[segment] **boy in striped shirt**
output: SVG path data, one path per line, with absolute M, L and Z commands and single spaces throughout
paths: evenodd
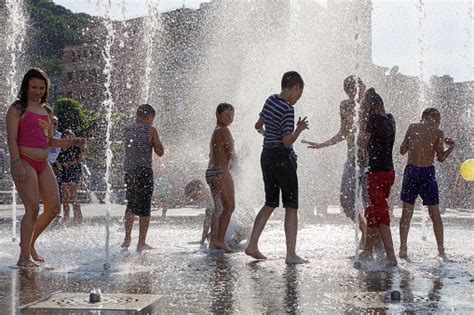
M 261 164 L 265 188 L 265 204 L 256 217 L 247 249 L 246 254 L 256 259 L 267 259 L 258 249 L 258 240 L 268 220 L 275 208 L 279 206 L 279 196 L 281 190 L 283 206 L 286 210 L 285 219 L 285 228 L 287 251 L 286 264 L 299 264 L 309 262 L 297 255 L 295 250 L 297 237 L 298 219 L 297 213 L 298 203 L 297 157 L 292 146 L 302 131 L 309 128 L 307 118 L 299 118 L 295 130 L 294 113 L 294 106 L 301 96 L 304 88 L 304 82 L 299 74 L 293 70 L 283 75 L 280 94 L 272 95 L 266 100 L 255 127 L 259 132 L 264 134 L 264 142 L 261 157 Z

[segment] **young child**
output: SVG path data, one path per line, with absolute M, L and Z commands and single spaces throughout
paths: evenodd
M 395 177 L 392 154 L 396 130 L 394 117 L 390 114 L 386 114 L 384 106 L 383 99 L 376 93 L 374 88 L 370 88 L 367 92 L 365 98 L 365 105 L 367 110 L 368 118 L 366 128 L 359 138 L 358 143 L 361 148 L 367 149 L 368 155 L 368 196 L 369 202 L 365 212 L 365 217 L 367 221 L 367 237 L 363 256 L 372 256 L 374 245 L 379 236 L 382 240 L 388 260 L 394 266 L 398 265 L 395 255 L 390 227 L 390 217 L 389 208 L 387 200 L 389 196 Z
M 294 106 L 301 96 L 304 88 L 304 82 L 300 75 L 293 70 L 284 74 L 282 78 L 280 94 L 272 95 L 266 100 L 255 127 L 259 132 L 264 134 L 264 142 L 261 157 L 261 165 L 265 189 L 265 203 L 255 219 L 248 246 L 245 253 L 255 259 L 267 259 L 259 250 L 258 245 L 259 238 L 268 220 L 273 212 L 279 205 L 279 196 L 281 190 L 283 205 L 286 209 L 285 220 L 285 228 L 287 252 L 286 259 L 286 264 L 297 264 L 309 262 L 296 255 L 296 245 L 298 222 L 298 184 L 296 155 L 292 146 L 302 132 L 309 127 L 306 118 L 298 119 L 296 130 L 294 127 Z M 265 132 L 261 131 L 265 125 Z
M 154 184 L 154 188 L 155 200 L 156 205 L 162 208 L 162 217 L 166 217 L 167 211 L 172 205 L 172 198 L 173 186 L 167 170 L 163 163 L 159 162 L 157 170 L 157 178 Z
M 188 200 L 192 203 L 206 208 L 205 213 L 205 217 L 203 223 L 203 227 L 201 239 L 199 242 L 202 246 L 208 238 L 209 240 L 209 231 L 214 207 L 212 199 L 208 191 L 205 187 L 202 181 L 198 180 L 194 180 L 185 185 L 185 195 Z
M 55 174 L 58 184 L 59 187 L 61 187 L 61 177 L 60 173 L 59 166 L 57 163 L 57 159 L 61 151 L 61 148 L 50 148 L 48 160 Z M 58 124 L 59 122 L 57 117 L 53 115 L 53 138 L 56 139 L 62 139 L 62 133 L 58 131 Z M 62 193 L 60 188 L 60 198 L 61 200 Z
M 355 116 L 356 108 L 356 96 L 363 103 L 365 91 L 365 85 L 362 80 L 354 75 L 345 78 L 343 82 L 343 88 L 348 98 L 340 103 L 340 127 L 338 133 L 326 141 L 319 143 L 302 140 L 302 143 L 309 144 L 308 148 L 315 149 L 319 149 L 331 146 L 345 140 L 347 147 L 347 158 L 344 164 L 343 173 L 341 181 L 340 196 L 340 205 L 346 216 L 355 221 L 356 187 L 356 148 L 355 144 L 356 128 Z M 364 240 L 366 227 L 362 212 L 359 216 L 360 229 L 362 233 L 361 240 Z M 361 195 L 364 208 L 367 203 L 367 187 L 362 187 L 364 182 L 361 180 Z M 365 176 L 364 164 L 360 169 L 361 178 Z M 362 115 L 360 121 L 362 122 L 366 117 Z M 364 124 L 359 124 L 361 129 Z M 356 88 L 359 84 L 359 89 Z
M 73 145 L 84 146 L 86 140 L 77 138 L 73 139 L 53 139 L 53 113 L 47 104 L 48 92 L 50 82 L 45 72 L 37 67 L 28 71 L 23 78 L 18 96 L 18 100 L 13 103 L 8 110 L 6 118 L 8 144 L 11 161 L 11 174 L 17 190 L 25 208 L 25 213 L 21 222 L 20 255 L 17 265 L 21 267 L 36 267 L 45 260 L 36 252 L 35 243 L 39 236 L 59 213 L 60 207 L 59 191 L 55 175 L 48 161 L 49 147 L 60 147 L 65 148 Z M 40 198 L 43 202 L 44 206 L 43 214 L 39 215 Z
M 137 108 L 135 122 L 126 126 L 124 132 L 125 155 L 124 160 L 127 205 L 125 215 L 125 237 L 122 246 L 125 250 L 130 246 L 131 240 L 131 233 L 133 226 L 135 215 L 139 216 L 139 238 L 137 248 L 139 252 L 154 248 L 146 243 L 146 237 L 150 221 L 151 201 L 153 194 L 154 185 L 152 163 L 152 149 L 159 156 L 163 155 L 164 149 L 162 145 L 156 128 L 152 126 L 155 118 L 155 111 L 151 105 L 143 104 Z
M 74 224 L 78 225 L 81 224 L 83 219 L 81 209 L 80 203 L 77 197 L 77 191 L 82 179 L 82 165 L 84 161 L 84 153 L 81 147 L 72 146 L 62 151 L 58 158 L 57 162 L 61 171 L 61 188 L 63 200 L 63 209 L 64 215 L 63 220 L 63 224 L 68 225 L 69 223 L 70 204 L 72 205 L 74 216 Z M 63 133 L 63 138 L 68 139 L 74 139 L 75 135 L 72 130 L 67 129 Z
M 234 119 L 234 109 L 232 105 L 227 103 L 222 103 L 217 106 L 216 113 L 217 124 L 212 134 L 210 144 L 210 160 L 205 175 L 206 181 L 210 187 L 214 205 L 214 210 L 211 221 L 211 239 L 209 245 L 209 249 L 222 249 L 226 252 L 234 252 L 225 244 L 225 236 L 230 219 L 235 207 L 234 190 L 234 185 L 230 170 L 230 165 L 234 152 L 234 142 L 229 127 Z
M 420 123 L 415 123 L 410 125 L 407 131 L 400 149 L 402 155 L 408 153 L 408 158 L 403 178 L 401 197 L 403 204 L 402 216 L 400 220 L 400 245 L 399 258 L 407 259 L 407 240 L 410 224 L 414 209 L 416 198 L 420 195 L 423 201 L 423 205 L 428 206 L 429 215 L 433 223 L 433 227 L 438 249 L 438 253 L 441 258 L 446 259 L 443 237 L 443 225 L 439 209 L 439 200 L 438 185 L 436 179 L 434 163 L 435 154 L 439 162 L 443 162 L 450 154 L 454 148 L 455 142 L 449 138 L 444 138 L 444 133 L 439 128 L 441 120 L 440 112 L 435 108 L 426 108 L 422 114 L 422 119 Z M 448 149 L 445 151 L 444 144 L 448 145 Z

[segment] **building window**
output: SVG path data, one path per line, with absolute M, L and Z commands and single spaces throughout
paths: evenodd
M 85 78 L 85 74 L 84 70 L 80 70 L 79 77 L 82 82 Z
M 72 52 L 71 58 L 72 62 L 75 62 L 76 60 L 76 56 L 75 52 Z
M 70 83 L 73 79 L 73 72 L 68 72 L 67 74 L 67 78 Z

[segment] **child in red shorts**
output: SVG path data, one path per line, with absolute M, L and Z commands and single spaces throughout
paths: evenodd
M 390 190 L 394 182 L 395 176 L 393 165 L 392 154 L 396 130 L 394 117 L 390 114 L 385 113 L 383 99 L 376 93 L 374 87 L 366 91 L 366 104 L 369 117 L 367 121 L 367 126 L 365 132 L 361 136 L 359 140 L 360 147 L 367 148 L 369 159 L 368 188 L 368 194 L 369 204 L 365 211 L 365 215 L 367 222 L 367 234 L 366 245 L 363 255 L 368 256 L 372 255 L 374 243 L 376 239 L 376 233 L 379 233 L 384 245 L 388 260 L 393 266 L 397 265 L 397 261 L 394 250 L 390 227 L 390 217 L 388 204 L 387 200 L 390 194 Z

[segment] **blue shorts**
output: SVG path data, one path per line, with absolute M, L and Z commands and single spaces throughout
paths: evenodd
M 423 201 L 423 205 L 430 206 L 439 204 L 439 197 L 438 186 L 435 174 L 435 166 L 423 167 L 418 167 L 411 165 L 407 165 L 404 172 L 401 196 L 402 201 L 410 204 L 414 204 L 419 194 Z

